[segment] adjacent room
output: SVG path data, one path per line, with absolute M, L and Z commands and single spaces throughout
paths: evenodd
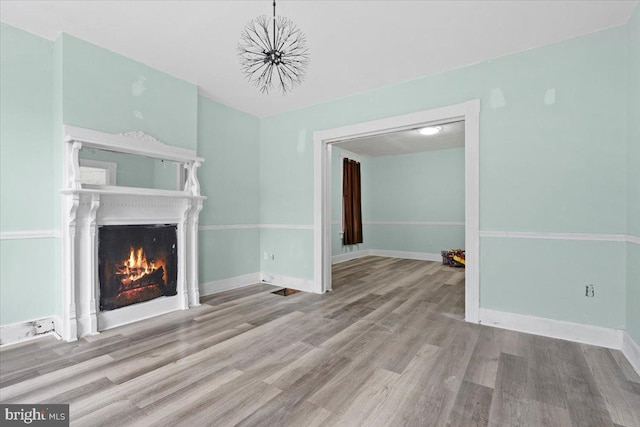
M 60 425 L 373 426 L 640 426 L 640 2 L 636 1 L 207 1 L 4 1 L 0 2 L 0 424 Z
M 332 214 L 331 233 L 333 274 L 348 276 L 352 280 L 369 280 L 369 276 L 354 275 L 354 266 L 363 263 L 352 261 L 364 257 L 363 261 L 382 262 L 381 266 L 406 266 L 407 275 L 421 265 L 414 275 L 422 280 L 441 270 L 443 255 L 452 251 L 463 258 L 465 243 L 465 182 L 464 121 L 458 121 L 337 142 L 331 145 L 331 210 Z M 447 258 L 445 262 L 447 267 L 460 267 L 442 269 L 448 273 L 444 283 L 464 286 L 464 259 L 457 261 Z M 371 259 L 377 257 L 424 261 L 408 263 Z M 350 164 L 357 168 L 357 176 L 352 178 L 348 169 Z M 401 267 L 393 276 L 404 279 Z M 350 186 L 356 180 L 355 201 Z M 345 207 L 356 204 L 355 212 Z M 355 223 L 350 219 L 354 214 L 357 218 Z

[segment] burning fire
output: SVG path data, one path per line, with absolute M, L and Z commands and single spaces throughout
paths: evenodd
M 148 262 L 143 248 L 139 248 L 136 250 L 131 246 L 128 259 L 124 260 L 122 265 L 118 266 L 116 274 L 124 276 L 121 280 L 122 285 L 126 286 L 131 284 L 135 281 L 161 268 L 165 271 L 164 264 L 165 263 L 152 261 Z M 165 272 L 163 270 L 163 280 L 166 280 L 164 276 Z

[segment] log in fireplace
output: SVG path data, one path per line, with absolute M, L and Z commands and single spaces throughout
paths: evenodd
M 176 225 L 108 225 L 99 227 L 98 257 L 99 267 L 100 311 L 107 311 L 165 296 L 177 295 L 177 275 L 178 257 Z

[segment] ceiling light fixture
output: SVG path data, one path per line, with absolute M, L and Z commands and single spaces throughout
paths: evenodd
M 417 130 L 422 135 L 430 136 L 438 133 L 442 130 L 441 126 L 433 126 L 429 127 L 425 127 Z
M 259 16 L 248 23 L 242 32 L 238 48 L 241 69 L 247 79 L 267 95 L 273 87 L 278 88 L 284 95 L 303 81 L 309 61 L 309 54 L 305 36 L 290 19 L 276 16 L 276 2 L 273 1 L 273 17 L 270 18 L 266 15 Z

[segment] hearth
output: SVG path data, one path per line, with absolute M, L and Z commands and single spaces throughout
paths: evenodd
M 178 255 L 176 225 L 109 225 L 99 227 L 98 244 L 100 311 L 107 311 L 147 301 L 164 296 L 173 296 L 177 294 L 177 285 Z

